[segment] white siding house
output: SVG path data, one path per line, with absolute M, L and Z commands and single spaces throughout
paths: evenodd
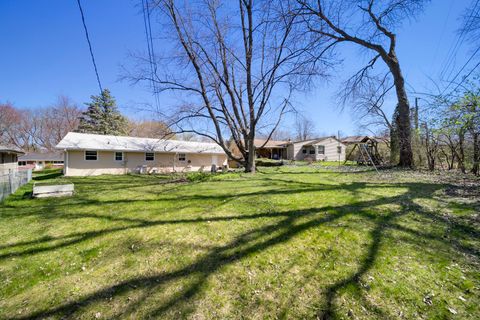
M 69 176 L 84 176 L 106 174 L 124 174 L 134 172 L 152 173 L 159 172 L 200 171 L 210 171 L 212 165 L 219 167 L 227 165 L 227 156 L 221 147 L 214 143 L 170 140 L 119 136 L 76 133 L 70 132 L 60 141 L 56 148 L 64 152 L 64 175 Z
M 287 146 L 287 154 L 292 155 L 291 159 L 296 160 L 328 161 L 345 161 L 345 156 L 346 146 L 339 140 L 333 137 L 326 137 L 312 140 L 293 142 Z
M 274 155 L 277 157 L 271 157 L 274 159 L 281 159 L 303 161 L 301 160 L 322 161 L 344 161 L 345 157 L 346 145 L 334 137 L 332 136 L 300 141 L 270 141 L 266 144 L 262 144 L 261 152 L 257 151 L 257 155 L 260 157 L 267 155 Z

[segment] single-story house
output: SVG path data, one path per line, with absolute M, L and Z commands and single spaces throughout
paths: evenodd
M 18 159 L 18 165 L 23 168 L 26 168 L 36 170 L 41 170 L 48 166 L 55 167 L 63 167 L 64 163 L 64 156 L 62 152 L 58 152 L 38 153 L 31 152 L 21 156 Z
M 255 139 L 254 144 L 256 148 L 256 158 L 267 158 L 276 160 L 283 159 L 287 159 L 287 148 L 285 147 L 290 141 L 283 141 L 275 140 L 277 141 L 271 140 L 267 141 L 264 139 Z
M 327 136 L 318 138 L 300 141 L 268 141 L 265 145 L 265 140 L 257 139 L 255 141 L 255 145 L 257 149 L 257 157 L 264 157 L 272 159 L 298 160 L 323 161 L 344 161 L 346 145 L 333 136 Z
M 107 135 L 90 134 L 70 132 L 57 144 L 56 148 L 64 152 L 64 175 L 69 176 L 84 176 L 106 174 L 124 174 L 134 172 L 147 173 L 189 171 L 209 171 L 213 165 L 219 167 L 227 165 L 227 157 L 223 149 L 215 143 L 171 140 Z
M 17 148 L 12 146 L 2 145 L 0 145 L 0 175 L 7 174 L 18 169 L 18 156 L 24 154 L 24 152 Z

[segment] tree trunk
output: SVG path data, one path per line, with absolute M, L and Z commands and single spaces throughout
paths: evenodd
M 250 173 L 255 173 L 256 169 L 255 162 L 255 150 L 254 139 L 252 138 L 253 139 L 248 139 L 247 144 L 248 148 L 247 157 L 245 160 L 245 172 Z
M 464 159 L 465 159 L 464 152 L 464 141 L 465 135 L 463 130 L 462 129 L 459 133 L 459 147 L 458 162 L 458 166 L 460 169 L 462 173 L 466 173 Z
M 476 176 L 480 174 L 479 170 L 480 154 L 480 143 L 479 134 L 477 133 L 472 133 L 473 141 L 473 166 L 471 172 L 476 175 Z
M 435 167 L 435 155 L 429 155 L 428 160 L 428 166 L 430 171 L 434 171 Z
M 411 139 L 410 110 L 410 108 L 405 88 L 405 83 L 397 58 L 391 54 L 389 54 L 388 65 L 394 79 L 394 82 L 398 103 L 396 107 L 397 111 L 397 128 L 400 156 L 398 165 L 401 167 L 405 167 L 410 168 L 414 166 Z
M 395 112 L 393 116 L 392 122 L 393 124 L 392 128 L 390 128 L 390 164 L 394 164 L 398 162 L 399 156 L 399 145 L 397 127 L 398 120 L 397 119 L 397 112 Z
M 453 150 L 455 149 L 451 150 L 451 164 L 450 162 L 449 167 L 448 169 L 451 170 L 454 168 L 455 156 L 456 158 L 455 150 Z

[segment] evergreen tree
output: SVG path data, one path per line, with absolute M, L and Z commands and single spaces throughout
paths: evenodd
M 92 102 L 86 104 L 88 107 L 86 111 L 81 115 L 78 131 L 84 133 L 93 133 L 109 135 L 123 135 L 127 133 L 128 129 L 128 121 L 118 110 L 115 100 L 111 95 L 109 89 L 104 89 L 100 96 L 93 95 L 91 96 Z

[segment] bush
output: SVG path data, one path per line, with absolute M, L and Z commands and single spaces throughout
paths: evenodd
M 193 173 L 189 173 L 186 175 L 186 179 L 190 182 L 198 182 L 205 181 L 211 178 L 212 175 L 204 172 L 191 172 Z
M 261 159 L 262 160 L 256 160 L 256 166 L 259 167 L 273 167 L 280 166 L 284 165 L 284 162 L 280 160 Z

